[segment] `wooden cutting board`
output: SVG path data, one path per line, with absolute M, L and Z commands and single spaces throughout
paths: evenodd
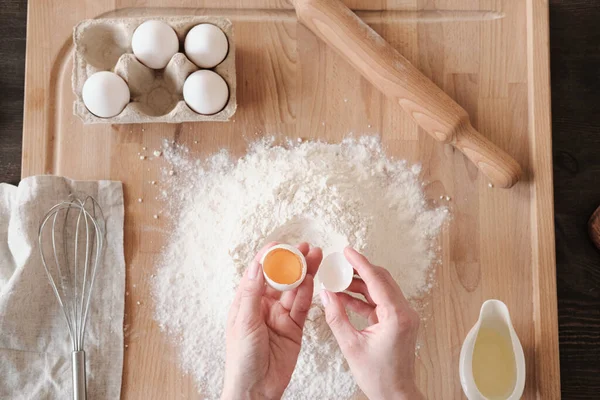
M 151 218 L 163 207 L 155 198 L 160 187 L 162 160 L 140 160 L 138 153 L 159 148 L 164 138 L 187 145 L 195 156 L 206 155 L 224 147 L 243 156 L 248 141 L 266 134 L 336 142 L 349 132 L 380 134 L 389 154 L 423 164 L 428 196 L 433 200 L 448 193 L 453 218 L 441 236 L 442 264 L 436 270 L 437 284 L 429 299 L 428 318 L 421 330 L 417 370 L 419 385 L 431 400 L 462 397 L 458 374 L 458 360 L 462 340 L 477 318 L 480 305 L 487 298 L 501 298 L 508 306 L 526 354 L 527 374 L 525 398 L 551 399 L 560 397 L 553 211 L 548 36 L 548 6 L 544 0 L 346 0 L 371 26 L 468 111 L 476 128 L 518 160 L 525 172 L 522 181 L 510 190 L 491 188 L 475 167 L 453 148 L 439 144 L 418 129 L 396 104 L 392 104 L 298 22 L 288 3 L 275 0 L 167 0 L 30 0 L 28 22 L 22 177 L 41 173 L 59 174 L 78 179 L 112 179 L 124 182 L 126 204 L 125 251 L 127 264 L 126 341 L 122 395 L 127 399 L 200 398 L 192 380 L 178 369 L 176 351 L 152 319 L 153 307 L 149 289 L 155 261 L 166 236 L 168 220 Z M 198 15 L 207 14 L 227 16 L 233 20 L 236 45 L 238 110 L 231 123 L 204 123 L 84 126 L 72 113 L 71 69 L 72 27 L 82 19 L 115 16 Z

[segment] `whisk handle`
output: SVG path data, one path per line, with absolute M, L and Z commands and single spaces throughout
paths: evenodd
M 85 357 L 85 353 L 82 349 L 81 351 L 74 351 L 72 354 L 72 362 L 73 384 L 73 400 L 86 400 L 87 396 L 86 387 L 86 380 Z

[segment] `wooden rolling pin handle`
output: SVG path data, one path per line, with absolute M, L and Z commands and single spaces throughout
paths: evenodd
M 295 8 L 299 20 L 314 33 L 343 57 L 380 91 L 400 105 L 423 129 L 440 142 L 453 144 L 478 166 L 483 173 L 498 187 L 510 187 L 519 180 L 521 170 L 517 163 L 507 154 L 478 133 L 472 128 L 466 111 L 422 73 L 339 0 L 290 0 Z
M 521 177 L 522 171 L 518 163 L 509 155 L 483 136 L 468 123 L 461 128 L 457 130 L 452 145 L 459 150 L 470 160 L 475 164 L 478 168 L 490 181 L 494 186 L 502 188 L 509 188 L 516 184 Z

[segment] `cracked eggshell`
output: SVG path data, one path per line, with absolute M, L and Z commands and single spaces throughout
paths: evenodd
M 321 287 L 331 292 L 341 292 L 347 289 L 351 283 L 354 275 L 354 269 L 343 253 L 339 252 L 335 252 L 328 255 L 323 259 L 319 267 L 316 278 L 321 282 Z
M 292 290 L 298 287 L 304 280 L 306 276 L 307 272 L 307 265 L 306 260 L 303 254 L 296 247 L 285 244 L 280 244 L 272 247 L 267 250 L 263 256 L 260 262 L 261 266 L 264 264 L 265 260 L 270 253 L 276 250 L 281 249 L 287 250 L 295 255 L 300 259 L 302 266 L 302 270 L 300 278 L 295 282 L 291 284 L 284 284 L 273 281 L 266 273 L 263 268 L 262 268 L 265 279 L 269 286 L 279 291 L 287 291 Z

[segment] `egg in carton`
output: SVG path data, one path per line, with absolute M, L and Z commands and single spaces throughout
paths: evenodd
M 173 123 L 200 121 L 228 121 L 237 109 L 236 94 L 235 47 L 233 39 L 233 28 L 229 19 L 212 16 L 175 16 L 173 17 L 119 18 L 95 19 L 82 21 L 74 29 L 73 39 L 75 47 L 72 80 L 72 87 L 76 97 L 74 104 L 74 114 L 80 117 L 84 123 L 109 123 L 114 124 L 164 122 Z M 148 20 L 165 22 L 177 33 L 180 51 L 189 31 L 196 26 L 202 24 L 213 24 L 224 32 L 228 42 L 228 51 L 223 61 L 211 69 L 224 79 L 228 87 L 229 94 L 225 106 L 215 114 L 207 115 L 196 113 L 184 100 L 184 83 L 191 74 L 202 69 L 191 61 L 183 52 L 176 52 L 163 69 L 152 69 L 145 65 L 133 55 L 132 40 L 135 30 Z M 82 95 L 84 85 L 90 76 L 101 71 L 112 71 L 126 82 L 130 92 L 130 101 L 118 115 L 108 118 L 102 118 L 90 112 L 84 103 Z

